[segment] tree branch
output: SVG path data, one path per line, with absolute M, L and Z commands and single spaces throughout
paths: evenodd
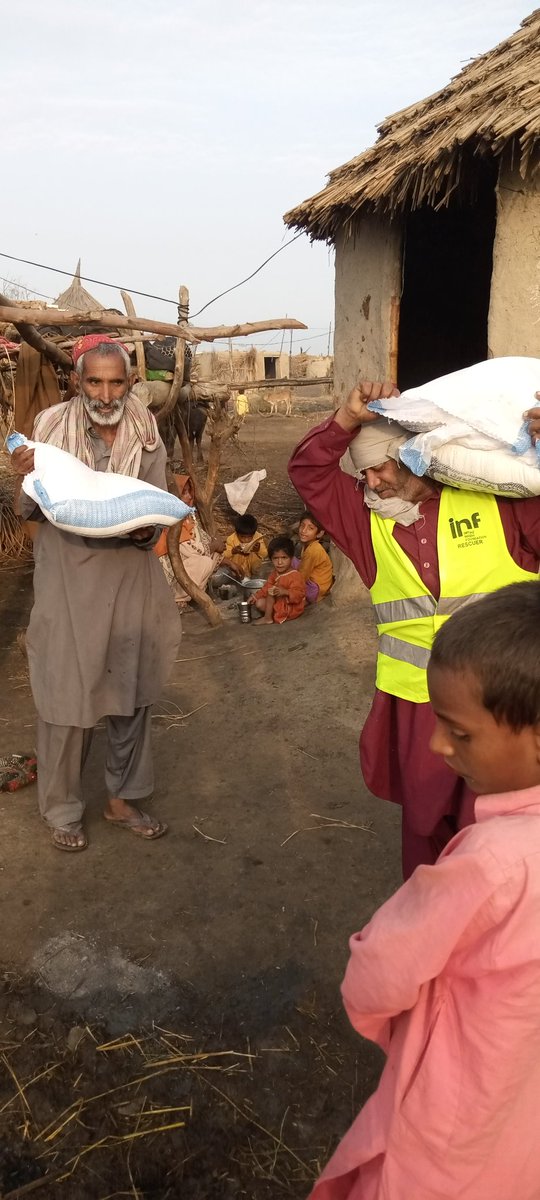
M 191 342 L 211 342 L 218 339 L 249 336 L 259 332 L 288 329 L 298 329 L 303 330 L 307 328 L 303 323 L 291 318 L 278 319 L 225 326 L 201 328 L 187 324 L 175 325 L 144 318 L 125 317 L 118 313 L 106 310 L 96 312 L 78 313 L 50 308 L 31 310 L 9 307 L 1 315 L 6 322 L 27 322 L 36 326 L 45 325 L 71 326 L 92 325 L 97 329 L 134 329 L 172 336 Z
M 222 625 L 222 617 L 217 606 L 208 594 L 198 587 L 187 573 L 182 560 L 179 548 L 182 522 L 178 523 L 168 529 L 167 538 L 167 544 L 168 552 L 174 574 L 179 584 L 202 611 L 211 627 L 216 628 Z

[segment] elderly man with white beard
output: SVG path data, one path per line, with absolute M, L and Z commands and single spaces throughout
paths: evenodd
M 126 537 L 88 538 L 64 532 L 43 519 L 31 500 L 21 491 L 18 509 L 25 518 L 41 519 L 35 542 L 34 601 L 27 636 L 31 688 L 37 711 L 38 796 L 41 815 L 51 830 L 53 846 L 64 851 L 81 851 L 87 847 L 81 777 L 96 722 L 105 719 L 107 742 L 105 765 L 105 821 L 152 841 L 167 832 L 167 826 L 137 806 L 153 793 L 153 767 L 151 747 L 151 706 L 159 697 L 174 660 L 180 636 L 179 616 L 156 555 L 148 553 L 158 535 L 153 528 L 138 529 Z M 38 414 L 31 439 L 49 443 L 75 455 L 95 470 L 127 474 L 166 489 L 166 453 L 153 416 L 131 391 L 132 377 L 127 349 L 103 334 L 80 338 L 73 349 L 74 371 L 71 378 L 77 392 L 73 398 Z M 11 455 L 14 469 L 21 477 L 33 470 L 33 450 L 22 447 Z

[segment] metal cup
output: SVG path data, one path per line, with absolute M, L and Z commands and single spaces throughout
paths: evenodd
M 238 605 L 239 614 L 239 618 L 241 623 L 249 623 L 251 620 L 251 606 L 247 600 L 241 600 Z

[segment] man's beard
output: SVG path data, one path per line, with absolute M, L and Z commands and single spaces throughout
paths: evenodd
M 103 414 L 101 403 L 88 397 L 82 388 L 81 393 L 84 407 L 88 415 L 94 424 L 104 426 L 116 426 L 120 421 L 124 412 L 127 395 L 118 400 L 112 401 L 108 406 L 111 410 L 109 413 Z

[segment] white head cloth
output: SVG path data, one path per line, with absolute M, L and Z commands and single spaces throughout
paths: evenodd
M 411 436 L 398 422 L 391 422 L 383 417 L 375 421 L 365 424 L 349 446 L 351 457 L 357 472 L 362 472 L 371 467 L 379 466 L 390 459 L 399 463 L 399 449 Z M 366 486 L 364 490 L 364 499 L 367 506 L 383 518 L 390 519 L 405 526 L 413 524 L 420 516 L 419 505 L 410 503 L 397 497 L 382 500 L 373 490 Z
M 399 461 L 399 448 L 412 436 L 402 426 L 395 422 L 391 422 L 385 418 L 380 418 L 375 421 L 363 425 L 360 431 L 350 444 L 349 449 L 354 466 L 357 470 L 362 471 L 371 467 L 379 466 L 390 458 Z

